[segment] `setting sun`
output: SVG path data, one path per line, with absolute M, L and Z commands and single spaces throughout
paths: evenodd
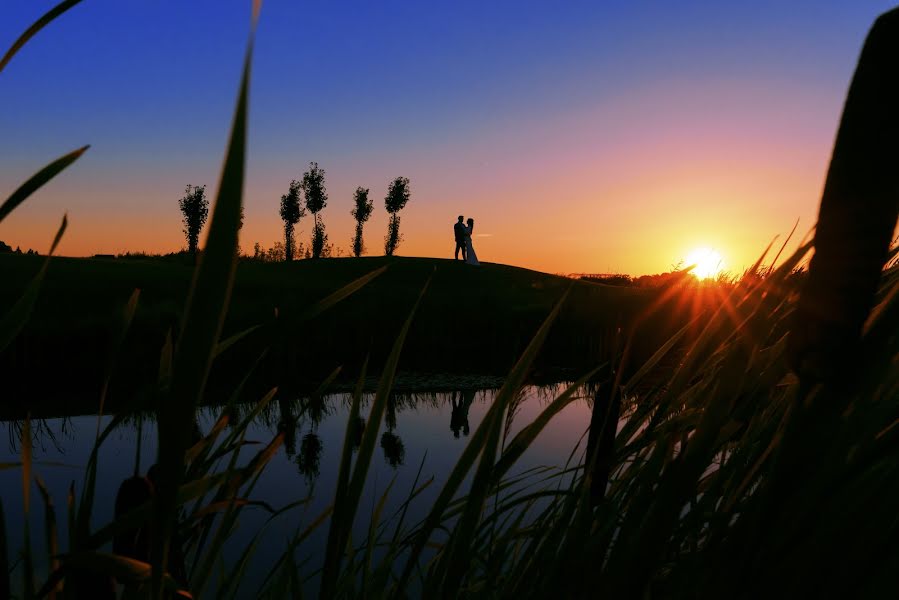
M 717 250 L 711 248 L 704 247 L 694 249 L 686 256 L 685 261 L 687 267 L 695 265 L 691 272 L 699 279 L 707 279 L 717 276 L 724 268 L 724 262 L 722 256 Z

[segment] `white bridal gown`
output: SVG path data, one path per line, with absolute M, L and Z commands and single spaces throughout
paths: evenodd
M 478 266 L 480 265 L 477 256 L 473 247 L 471 235 L 472 228 L 468 227 L 466 230 L 467 236 L 466 234 L 467 256 L 466 263 Z

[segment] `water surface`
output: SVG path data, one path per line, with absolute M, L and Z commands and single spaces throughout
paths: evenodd
M 292 533 L 307 526 L 332 503 L 351 399 L 349 394 L 333 394 L 317 400 L 306 398 L 280 398 L 270 403 L 248 428 L 247 439 L 261 443 L 242 450 L 241 459 L 247 459 L 282 432 L 285 442 L 267 466 L 251 496 L 276 508 L 307 497 L 308 504 L 288 511 L 266 527 L 242 589 L 250 593 L 283 551 Z M 412 392 L 396 394 L 382 423 L 353 537 L 360 540 L 367 530 L 372 509 L 390 485 L 384 517 L 392 515 L 411 492 L 420 468 L 420 481 L 434 480 L 414 502 L 408 516 L 410 525 L 425 515 L 472 434 L 480 424 L 496 395 L 496 389 L 468 389 L 445 392 Z M 80 494 L 84 471 L 97 431 L 98 417 L 84 415 L 34 421 L 32 425 L 34 473 L 46 483 L 57 507 L 60 524 L 60 547 L 66 549 L 65 505 L 69 486 L 74 481 L 76 494 Z M 144 474 L 155 459 L 157 431 L 151 414 L 133 416 L 113 431 L 99 452 L 97 492 L 92 525 L 95 530 L 110 520 L 119 483 L 136 471 Z M 538 466 L 561 467 L 574 456 L 578 461 L 585 441 L 583 435 L 589 423 L 590 409 L 585 399 L 580 396 L 555 417 L 511 472 L 510 476 Z M 20 469 L 0 470 L 0 486 L 12 552 L 23 535 L 22 479 Z M 510 439 L 566 387 L 562 385 L 525 387 L 508 433 Z M 262 509 L 248 508 L 240 520 L 239 529 L 229 541 L 228 554 L 235 557 L 267 521 L 270 515 Z M 0 447 L 0 462 L 14 462 L 21 458 L 21 421 L 7 421 L 8 442 Z M 315 570 L 328 530 L 322 526 L 297 553 L 298 561 L 308 557 L 307 571 Z M 36 489 L 32 488 L 31 517 L 36 555 L 45 556 L 42 531 L 43 505 Z M 225 409 L 205 406 L 198 411 L 197 434 L 205 434 Z M 232 416 L 232 424 L 251 411 L 253 405 L 241 405 Z M 373 396 L 365 395 L 362 415 L 367 415 Z M 98 420 L 104 428 L 112 418 L 103 417 Z

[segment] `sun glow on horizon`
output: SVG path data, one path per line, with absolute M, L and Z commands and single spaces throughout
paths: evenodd
M 716 249 L 705 247 L 702 247 L 694 249 L 688 253 L 685 259 L 686 266 L 693 266 L 691 273 L 699 279 L 707 279 L 715 277 L 723 271 L 725 264 L 722 255 Z

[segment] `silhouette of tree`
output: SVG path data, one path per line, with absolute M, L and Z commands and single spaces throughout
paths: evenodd
M 196 186 L 186 185 L 185 194 L 179 201 L 179 206 L 183 216 L 184 232 L 188 246 L 189 254 L 196 254 L 200 232 L 208 217 L 208 201 L 205 196 L 205 186 Z
M 359 186 L 354 193 L 354 199 L 355 205 L 351 212 L 352 215 L 356 221 L 356 227 L 355 234 L 352 245 L 352 252 L 355 257 L 361 256 L 365 249 L 363 241 L 363 225 L 370 217 L 373 210 L 373 201 L 368 198 L 369 189 Z
M 241 202 L 240 210 L 238 226 L 238 234 L 242 229 L 244 225 L 245 215 L 245 206 Z M 242 248 L 238 239 L 237 252 L 238 257 L 242 257 Z
M 266 251 L 265 258 L 266 262 L 280 262 L 285 260 L 286 253 L 284 246 L 281 242 L 276 242 L 273 246 Z
M 390 184 L 387 196 L 385 198 L 385 207 L 387 211 L 391 215 L 388 227 L 388 233 L 385 239 L 385 255 L 392 256 L 402 239 L 402 237 L 399 232 L 400 218 L 397 213 L 402 210 L 410 198 L 409 179 L 404 177 L 397 177 Z
M 301 183 L 295 180 L 291 180 L 289 188 L 289 192 L 281 197 L 280 211 L 280 215 L 284 223 L 285 247 L 285 261 L 293 261 L 295 248 L 294 231 L 295 226 L 299 221 L 305 212 L 300 203 L 300 197 Z
M 327 244 L 327 237 L 323 223 L 319 214 L 322 209 L 326 206 L 328 198 L 324 183 L 325 171 L 319 167 L 316 162 L 310 162 L 310 169 L 303 174 L 301 186 L 305 196 L 305 207 L 314 216 L 314 223 L 312 235 L 312 258 L 318 258 L 322 256 L 322 252 Z

